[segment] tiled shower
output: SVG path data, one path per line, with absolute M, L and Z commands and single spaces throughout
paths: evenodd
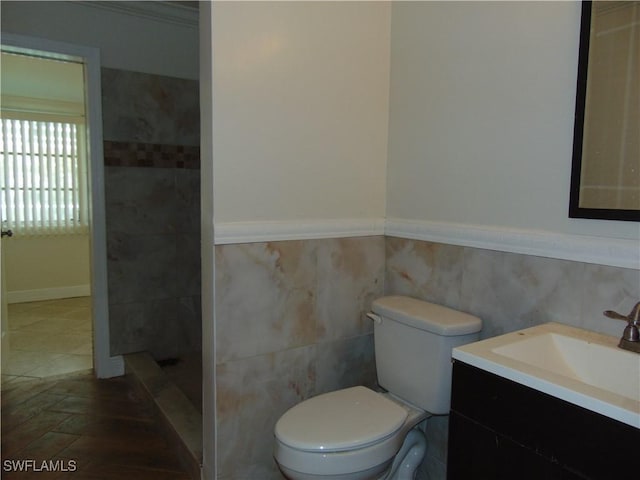
M 113 69 L 102 68 L 103 121 L 110 341 L 112 355 L 148 350 L 157 360 L 201 350 L 200 265 L 200 218 L 199 93 L 197 81 Z

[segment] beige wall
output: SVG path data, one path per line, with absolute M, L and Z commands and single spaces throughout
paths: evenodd
M 569 191 L 580 16 L 580 2 L 397 2 L 392 8 L 391 86 L 387 202 L 386 217 L 523 229 L 556 233 L 638 239 L 638 225 L 633 223 L 568 218 Z
M 335 2 L 220 2 L 213 5 L 213 30 L 214 86 L 213 99 L 214 191 L 216 222 L 281 221 L 358 218 L 382 218 L 384 214 L 388 114 L 390 5 L 385 3 Z
M 50 298 L 61 298 L 67 296 L 88 295 L 90 286 L 89 237 L 85 235 L 71 235 L 67 236 L 33 237 L 15 237 L 3 240 L 7 296 L 10 302 L 36 300 Z

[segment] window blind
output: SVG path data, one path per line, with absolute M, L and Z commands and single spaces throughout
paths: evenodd
M 0 191 L 2 203 L 1 210 L 3 229 L 12 229 L 16 235 L 55 235 L 85 233 L 88 229 L 88 208 L 86 164 L 86 152 L 84 126 L 82 122 L 50 121 L 1 118 L 0 153 Z

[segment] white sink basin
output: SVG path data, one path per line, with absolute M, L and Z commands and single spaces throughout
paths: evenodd
M 455 348 L 453 352 L 453 358 L 519 383 L 633 426 L 640 429 L 640 355 L 616 347 L 620 339 L 556 323 L 549 323 Z

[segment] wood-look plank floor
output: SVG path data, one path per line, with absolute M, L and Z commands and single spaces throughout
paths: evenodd
M 189 476 L 182 467 L 176 454 L 171 448 L 154 416 L 154 406 L 138 392 L 128 376 L 98 381 L 90 372 L 61 378 L 11 382 L 3 385 L 1 395 L 2 418 L 1 433 L 2 479 L 34 479 L 38 480 L 61 479 L 113 480 L 118 479 L 188 480 Z M 18 461 L 32 460 L 30 471 L 17 472 Z M 49 472 L 47 468 L 59 470 Z

